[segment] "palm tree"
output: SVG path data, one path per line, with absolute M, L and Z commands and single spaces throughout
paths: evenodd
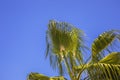
M 113 30 L 107 31 L 98 36 L 98 38 L 96 38 L 92 44 L 91 50 L 91 54 L 92 54 L 86 64 L 85 60 L 84 62 L 83 56 L 84 52 L 86 49 L 87 48 L 84 43 L 84 36 L 85 38 L 83 31 L 80 30 L 76 28 L 72 25 L 65 22 L 59 22 L 52 20 L 50 20 L 46 34 L 46 40 L 47 46 L 46 53 L 46 57 L 49 57 L 50 61 L 50 63 L 53 69 L 57 69 L 59 72 L 60 76 L 54 77 L 48 77 L 41 74 L 36 73 L 32 73 L 28 76 L 28 80 L 67 80 L 63 77 L 65 72 L 69 74 L 71 80 L 80 80 L 82 75 L 87 76 L 82 80 L 119 80 L 120 78 L 120 52 L 118 52 L 120 48 L 119 48 L 118 43 L 120 40 L 120 31 L 116 30 Z M 118 47 L 116 47 L 117 45 Z

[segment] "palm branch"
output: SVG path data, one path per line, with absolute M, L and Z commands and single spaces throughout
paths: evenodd
M 120 52 L 113 52 L 111 53 L 99 61 L 100 62 L 94 63 L 90 63 L 86 64 L 76 67 L 76 70 L 79 72 L 81 72 L 81 74 L 85 71 L 87 72 L 87 76 L 86 80 L 90 80 L 88 79 L 93 80 L 119 80 L 120 78 Z M 81 75 L 80 75 L 79 74 L 78 79 L 79 80 L 79 79 Z
M 119 80 L 120 78 L 120 52 L 113 52 L 111 53 L 99 61 L 99 62 L 87 65 L 87 68 L 86 66 L 89 76 L 89 78 L 93 80 L 97 79 L 98 80 Z
M 27 80 L 68 80 L 62 76 L 49 77 L 42 74 L 36 73 L 30 73 L 27 78 Z
M 116 51 L 116 47 L 117 49 L 118 48 L 119 50 L 120 46 L 118 47 L 116 46 L 118 46 L 118 42 L 117 44 L 118 41 L 116 40 L 120 40 L 120 32 L 117 30 L 109 30 L 111 31 L 107 31 L 99 35 L 98 38 L 95 39 L 92 45 L 92 61 L 97 62 L 103 58 L 103 56 L 104 58 L 107 52 L 110 53 Z

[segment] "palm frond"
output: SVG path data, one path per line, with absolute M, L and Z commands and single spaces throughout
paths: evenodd
M 84 33 L 80 30 L 76 28 L 72 25 L 65 22 L 57 22 L 53 20 L 52 19 L 49 23 L 47 32 L 46 33 L 46 45 L 47 43 L 46 57 L 49 56 L 50 62 L 50 63 L 55 70 L 57 67 L 61 75 L 62 74 L 63 74 L 65 70 L 64 69 L 64 65 L 62 61 L 64 61 L 64 55 L 67 59 L 70 67 L 72 68 L 73 65 L 77 65 L 79 62 L 79 64 L 83 62 L 81 49 L 85 49 L 86 47 L 85 48 L 83 37 L 84 39 Z M 63 55 L 63 51 L 65 52 Z
M 27 80 L 50 80 L 50 78 L 49 77 L 42 74 L 36 73 L 30 73 L 27 78 Z
M 80 72 L 79 76 L 80 78 L 81 73 L 83 73 L 86 69 L 88 74 L 87 78 L 88 80 L 88 78 L 93 80 L 97 79 L 98 80 L 119 80 L 120 76 L 120 52 L 113 52 L 109 54 L 98 62 L 96 63 L 90 63 L 81 65 L 74 68 L 78 74 L 78 72 Z
M 120 52 L 113 52 L 109 54 L 98 62 L 102 63 L 113 64 L 119 64 L 120 66 Z
M 119 80 L 120 78 L 120 52 L 113 52 L 111 53 L 102 59 L 97 63 L 93 64 L 89 67 L 88 71 L 92 79 L 93 76 L 94 80 L 96 78 L 104 80 L 108 79 L 106 80 Z
M 54 76 L 56 77 L 51 77 L 50 80 L 68 80 L 62 76 Z
M 111 31 L 107 31 L 98 36 L 99 37 L 95 39 L 92 45 L 92 61 L 97 62 L 105 56 L 105 52 L 108 51 L 109 53 L 112 52 L 113 49 L 116 49 L 113 47 L 111 47 L 115 45 L 113 42 L 115 39 L 120 39 L 117 37 L 120 37 L 120 33 L 118 31 L 114 30 L 109 30 Z M 110 50 L 108 47 L 108 46 L 111 46 Z
M 28 76 L 27 80 L 68 80 L 62 76 L 49 77 L 42 74 L 36 73 L 30 73 Z
M 109 54 L 98 62 L 99 63 L 95 63 L 89 66 L 87 70 L 88 70 L 89 75 L 91 79 L 94 78 L 92 79 L 97 79 L 98 77 L 99 80 L 103 79 L 101 80 L 107 80 L 105 79 L 110 80 L 119 80 L 120 78 L 120 52 L 113 52 Z
M 120 78 L 120 65 L 118 64 L 112 64 L 100 63 L 97 63 L 89 65 L 89 67 L 87 67 L 88 74 L 90 79 L 93 80 L 119 80 Z
M 62 75 L 68 71 L 65 70 L 65 66 L 63 62 L 63 58 L 60 57 L 62 56 L 54 55 L 50 55 L 50 64 L 55 71 L 57 69 L 60 75 Z
M 76 51 L 77 48 L 81 46 L 78 45 L 82 43 L 82 37 L 81 36 L 83 35 L 82 31 L 81 31 L 76 28 L 75 28 L 71 25 L 67 23 L 63 22 L 50 21 L 48 31 L 47 31 L 49 35 L 48 35 L 50 39 L 50 43 L 52 43 L 52 48 L 55 54 L 58 54 L 62 52 L 62 50 L 65 50 L 67 52 L 72 52 Z

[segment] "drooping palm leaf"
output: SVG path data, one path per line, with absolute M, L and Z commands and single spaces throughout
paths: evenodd
M 73 26 L 69 24 L 64 22 L 60 22 L 50 21 L 48 31 L 47 30 L 48 34 L 48 35 L 50 39 L 50 43 L 53 43 L 51 44 L 52 46 L 52 50 L 53 50 L 55 54 L 60 54 L 62 50 L 66 51 L 68 54 L 68 52 L 72 52 L 76 51 L 77 48 L 81 46 L 78 45 L 82 44 L 79 42 L 82 42 L 82 38 L 80 38 L 82 35 L 83 37 L 83 35 L 82 31 L 78 30 L 78 29 L 73 27 Z
M 108 46 L 112 46 L 115 45 L 111 43 L 117 38 L 120 39 L 117 37 L 120 37 L 120 33 L 118 31 L 114 30 L 109 30 L 111 31 L 107 31 L 98 36 L 99 37 L 95 39 L 92 45 L 92 61 L 97 62 L 104 57 L 105 53 L 105 51 L 104 50 L 111 52 L 112 49 L 107 48 Z M 103 50 L 104 52 L 102 52 Z M 114 49 L 115 48 L 113 48 L 113 49 Z M 111 47 L 111 48 L 112 48 L 112 47 Z
M 30 73 L 28 76 L 27 80 L 68 80 L 62 76 L 49 77 L 42 74 L 36 73 Z
M 82 53 L 80 49 L 81 48 L 85 48 L 83 42 L 83 38 L 84 36 L 82 31 L 80 30 L 79 30 L 72 25 L 69 24 L 64 22 L 58 22 L 51 20 L 49 23 L 46 37 L 47 47 L 47 51 L 46 56 L 49 56 L 50 58 L 51 65 L 55 68 L 58 67 L 60 73 L 63 74 L 64 70 L 65 72 L 64 67 L 64 65 L 62 61 L 63 61 L 65 56 L 68 59 L 66 59 L 68 63 L 68 66 L 72 67 L 73 65 L 77 65 L 78 61 L 80 63 L 84 62 L 82 60 Z

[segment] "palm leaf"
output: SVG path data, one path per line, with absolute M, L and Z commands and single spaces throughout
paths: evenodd
M 78 74 L 79 71 L 80 75 L 79 73 L 78 78 L 77 80 L 79 80 L 80 76 L 84 73 L 82 72 L 87 72 L 87 80 L 90 80 L 88 79 L 93 80 L 119 80 L 120 76 L 120 64 L 112 64 L 102 63 L 98 62 L 98 63 L 89 64 L 83 65 L 80 66 L 75 68 Z M 84 75 L 85 77 L 85 74 Z
M 84 35 L 82 31 L 80 30 L 79 30 L 72 25 L 65 22 L 57 22 L 52 20 L 49 22 L 48 29 L 46 35 L 47 50 L 46 51 L 46 57 L 49 56 L 50 62 L 50 63 L 55 70 L 57 67 L 61 75 L 65 72 L 63 71 L 67 71 L 63 68 L 65 67 L 62 61 L 64 61 L 64 57 L 68 58 L 66 59 L 68 62 L 68 67 L 69 65 L 71 69 L 74 66 L 72 65 L 77 65 L 78 62 L 79 64 L 83 62 L 81 49 L 84 49 L 85 47 L 83 40 Z
M 89 76 L 90 79 L 93 80 L 97 79 L 98 80 L 119 80 L 120 78 L 120 65 L 118 64 L 114 64 L 100 63 L 97 63 L 89 65 L 89 67 L 87 67 L 87 69 Z
M 30 73 L 28 76 L 27 80 L 50 80 L 50 78 L 49 77 L 42 74 L 36 73 Z
M 95 63 L 89 66 L 88 71 L 88 72 L 90 76 L 90 78 L 97 79 L 97 78 L 101 80 L 102 79 L 103 80 L 107 80 L 105 79 L 110 80 L 119 80 L 120 78 L 120 52 L 113 52 L 111 53 L 102 59 L 97 63 Z
M 99 61 L 100 62 L 94 63 L 90 63 L 78 66 L 79 67 L 75 67 L 75 69 L 76 71 L 81 73 L 84 72 L 86 69 L 88 73 L 87 80 L 88 78 L 92 80 L 98 79 L 96 80 L 119 80 L 120 76 L 120 52 L 113 52 L 111 53 Z M 78 76 L 80 77 L 81 74 Z
M 112 44 L 112 43 L 116 38 L 119 39 L 120 36 L 120 33 L 117 31 L 116 30 L 110 30 L 110 31 L 107 31 L 98 36 L 99 37 L 94 40 L 93 44 L 92 44 L 92 61 L 94 61 L 94 62 L 98 62 L 100 59 L 102 59 L 104 56 L 105 55 L 105 52 L 108 51 L 108 52 L 112 52 L 111 50 L 113 49 L 116 49 L 114 47 L 112 47 L 109 49 L 109 48 L 107 48 L 108 46 L 112 46 L 116 44 Z M 106 50 L 106 51 L 103 50 Z M 103 52 L 102 52 L 103 51 Z
M 68 80 L 62 76 L 50 77 L 46 76 L 42 74 L 36 73 L 30 73 L 27 79 L 28 80 Z
M 120 66 L 120 52 L 113 52 L 111 53 L 99 61 L 101 63 L 114 64 L 119 64 Z
M 52 49 L 55 54 L 59 54 L 63 51 L 61 50 L 65 50 L 67 52 L 72 52 L 76 51 L 76 49 L 80 46 L 78 45 L 82 43 L 79 42 L 82 42 L 82 38 L 78 38 L 81 37 L 83 33 L 81 32 L 83 31 L 78 30 L 78 29 L 73 27 L 73 26 L 69 24 L 64 22 L 60 22 L 50 21 L 48 31 L 47 30 L 48 34 L 49 38 L 50 38 L 50 42 L 52 46 Z

